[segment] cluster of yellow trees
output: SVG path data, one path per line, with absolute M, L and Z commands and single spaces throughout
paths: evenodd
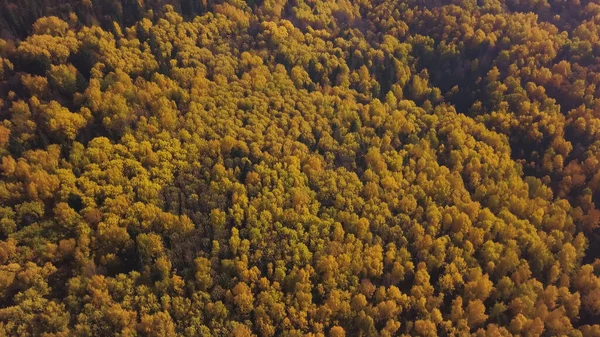
M 0 39 L 0 336 L 119 336 L 123 337 L 270 336 L 545 336 L 600 337 L 600 2 L 581 0 L 354 1 L 270 0 L 246 3 L 240 0 L 184 2 L 202 15 L 183 19 L 182 4 L 144 11 L 160 2 L 156 1 L 82 1 L 84 8 L 120 9 L 119 20 L 104 25 L 83 24 L 76 10 L 37 19 L 23 39 Z M 123 8 L 139 8 L 123 19 Z

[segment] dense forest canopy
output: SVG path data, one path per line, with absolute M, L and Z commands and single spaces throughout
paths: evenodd
M 237 336 L 545 336 L 600 337 L 600 1 L 596 0 L 374 0 L 254 0 L 170 0 L 0 0 L 0 336 Z

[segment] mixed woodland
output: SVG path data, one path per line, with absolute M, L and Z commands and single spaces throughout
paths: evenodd
M 246 0 L 0 0 L 0 336 L 240 337 L 447 336 L 545 336 L 600 337 L 600 0 Z

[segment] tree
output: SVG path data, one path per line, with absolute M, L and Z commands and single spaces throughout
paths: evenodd
M 243 314 L 249 313 L 253 308 L 254 297 L 250 288 L 243 282 L 239 282 L 232 290 L 233 296 L 234 294 L 233 300 L 236 306 L 238 311 Z

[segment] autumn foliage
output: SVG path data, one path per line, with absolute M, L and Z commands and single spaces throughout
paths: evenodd
M 4 0 L 0 49 L 0 336 L 245 336 L 549 336 L 600 337 L 600 4 L 596 1 L 497 0 L 467 1 L 308 1 L 170 1 L 86 1 L 58 3 L 30 0 L 32 11 L 26 14 Z

